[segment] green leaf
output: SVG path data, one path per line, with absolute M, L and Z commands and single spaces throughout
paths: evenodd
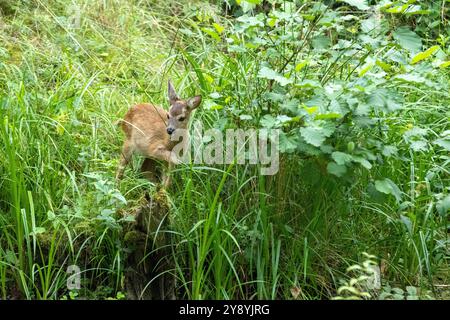
M 397 153 L 398 149 L 394 146 L 387 145 L 385 146 L 384 146 L 382 150 L 382 154 L 387 157 L 391 157 L 392 156 L 397 155 Z
M 330 126 L 322 126 L 324 127 L 316 126 L 311 126 L 307 127 L 303 127 L 300 129 L 300 133 L 307 143 L 317 147 L 320 147 L 327 137 L 332 136 L 330 135 L 334 132 L 335 128 Z
M 415 55 L 412 59 L 411 62 L 411 64 L 415 64 L 430 57 L 431 56 L 438 50 L 441 48 L 437 45 L 432 47 L 431 47 L 428 49 Z
M 387 9 L 386 10 L 387 13 L 392 13 L 396 14 L 398 13 L 402 13 L 408 8 L 408 4 L 404 4 L 406 5 L 395 6 L 391 8 Z
M 373 62 L 369 62 L 362 66 L 363 67 L 359 70 L 358 75 L 360 77 L 364 76 L 365 74 L 373 68 L 374 64 Z
M 416 152 L 421 151 L 427 151 L 428 149 L 428 145 L 426 140 L 415 140 L 417 141 L 412 141 L 410 144 L 411 149 Z
M 434 144 L 438 145 L 443 148 L 447 150 L 448 151 L 450 151 L 450 138 L 441 138 L 443 139 L 438 139 L 433 142 Z
M 353 156 L 352 158 L 354 162 L 356 162 L 360 164 L 365 168 L 368 170 L 370 170 L 372 168 L 372 164 L 365 158 L 360 156 Z
M 378 60 L 376 61 L 376 65 L 377 65 L 383 69 L 383 71 L 388 72 L 391 70 L 392 66 L 389 64 L 380 60 Z
M 261 0 L 236 0 L 236 3 L 241 4 L 242 2 L 246 2 L 257 5 L 261 3 L 263 1 Z
M 266 67 L 262 67 L 258 74 L 258 77 L 267 79 L 274 80 L 280 84 L 281 86 L 285 86 L 293 82 L 291 79 L 288 79 L 274 70 L 270 68 Z
M 311 127 L 302 127 L 300 130 L 301 135 L 305 140 L 308 143 L 317 147 L 320 147 L 325 140 L 326 138 L 319 128 Z
M 305 60 L 299 63 L 295 66 L 295 71 L 298 72 L 302 70 L 308 63 L 308 62 L 309 61 Z
M 413 83 L 425 83 L 426 81 L 427 80 L 423 77 L 413 74 L 407 73 L 409 74 L 400 74 L 393 77 L 393 79 L 398 79 L 406 82 Z
M 410 218 L 406 216 L 402 215 L 400 215 L 400 220 L 406 227 L 409 233 L 412 234 L 412 230 L 413 226 Z
M 315 36 L 317 37 L 312 38 L 312 44 L 313 48 L 318 49 L 326 49 L 331 45 L 331 41 L 330 38 L 322 35 Z
M 345 175 L 347 171 L 347 167 L 344 165 L 340 165 L 334 162 L 330 162 L 327 166 L 327 172 L 334 175 L 338 177 L 341 177 Z
M 274 127 L 276 123 L 276 119 L 272 116 L 270 115 L 266 115 L 262 117 L 260 121 L 260 125 L 265 128 L 272 128 Z
M 368 5 L 366 0 L 340 0 L 340 2 L 344 2 L 350 5 L 355 7 L 360 10 L 367 10 L 371 8 Z
M 250 115 L 243 114 L 239 116 L 240 119 L 245 121 L 246 120 L 251 120 L 254 118 Z
M 394 39 L 398 42 L 401 47 L 413 53 L 420 52 L 422 47 L 422 41 L 420 37 L 414 32 L 409 29 L 408 27 L 404 26 L 403 26 L 396 29 L 393 34 Z
M 214 39 L 219 42 L 221 39 L 219 35 L 213 30 L 209 28 L 201 28 L 201 30 L 210 36 Z
M 397 202 L 401 202 L 401 192 L 397 185 L 391 180 L 387 178 L 386 178 L 382 180 L 376 180 L 375 182 L 375 186 L 376 190 L 380 192 L 385 194 L 392 195 L 396 198 Z
M 450 66 L 450 61 L 444 61 L 446 62 L 442 62 L 439 66 L 439 68 L 445 68 Z
M 444 215 L 450 210 L 450 195 L 447 195 L 445 198 L 437 202 L 436 207 L 437 210 L 439 214 Z
M 367 19 L 362 21 L 361 22 L 361 30 L 365 33 L 369 33 L 373 31 L 377 28 L 379 24 L 375 16 L 372 16 Z
M 282 133 L 279 138 L 279 146 L 280 152 L 285 153 L 291 153 L 295 151 L 297 147 L 298 142 L 297 141 L 297 137 L 295 136 L 288 136 L 284 133 Z
M 200 85 L 201 89 L 205 92 L 209 92 L 209 86 L 207 81 L 206 81 L 201 68 L 194 58 L 187 52 L 181 49 L 180 50 L 186 59 L 190 64 L 193 68 L 198 78 Z
M 316 115 L 314 119 L 317 120 L 335 119 L 338 119 L 342 117 L 342 115 L 337 113 L 329 113 L 325 114 L 320 114 Z
M 56 217 L 55 213 L 54 212 L 49 210 L 47 213 L 47 216 L 48 220 L 53 221 Z
M 353 158 L 351 155 L 338 151 L 332 153 L 332 157 L 335 162 L 339 165 L 344 165 L 351 162 Z
M 310 107 L 304 106 L 303 108 L 305 109 L 307 113 L 311 115 L 312 114 L 316 112 L 319 108 L 318 106 L 314 106 Z
M 36 227 L 36 229 L 35 227 L 31 233 L 30 231 L 30 235 L 32 236 L 36 236 L 35 235 L 44 233 L 46 230 L 45 228 L 41 227 Z
M 223 32 L 225 28 L 222 26 L 216 23 L 214 23 L 212 24 L 215 29 L 219 34 L 223 33 Z

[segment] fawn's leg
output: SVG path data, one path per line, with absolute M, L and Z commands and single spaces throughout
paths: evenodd
M 141 168 L 141 172 L 145 178 L 152 182 L 156 183 L 159 179 L 158 164 L 156 160 L 149 158 L 145 158 L 142 164 Z
M 119 164 L 116 175 L 116 181 L 118 181 L 122 179 L 125 168 L 129 162 L 131 158 L 133 151 L 128 141 L 126 141 L 123 146 L 122 150 Z
M 155 148 L 151 151 L 155 158 L 168 162 L 169 170 L 170 171 L 173 167 L 176 164 L 180 164 L 181 162 L 173 152 L 167 149 L 163 146 L 160 146 Z M 164 188 L 168 188 L 170 184 L 170 177 L 168 173 L 167 172 L 163 172 L 163 184 Z
M 163 171 L 163 176 L 162 180 L 163 186 L 165 189 L 169 188 L 169 187 L 171 183 L 171 172 L 174 166 L 175 165 L 171 162 L 169 162 L 167 170 Z

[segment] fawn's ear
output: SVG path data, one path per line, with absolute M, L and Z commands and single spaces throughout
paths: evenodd
M 170 103 L 175 102 L 177 100 L 179 100 L 179 98 L 170 80 L 168 80 L 168 96 Z
M 202 98 L 200 95 L 197 95 L 197 96 L 190 98 L 187 101 L 187 105 L 189 110 L 192 110 L 196 108 L 200 105 Z

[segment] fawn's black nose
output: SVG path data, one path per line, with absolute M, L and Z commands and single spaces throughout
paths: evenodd
M 169 128 L 171 127 L 167 128 L 167 132 L 170 136 L 175 130 L 174 128 Z

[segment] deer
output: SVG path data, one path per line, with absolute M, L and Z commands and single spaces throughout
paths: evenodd
M 192 111 L 198 107 L 202 100 L 201 94 L 187 99 L 180 98 L 170 80 L 168 80 L 168 97 L 170 105 L 168 112 L 161 107 L 148 103 L 143 103 L 132 106 L 128 111 L 120 122 L 122 130 L 125 134 L 125 140 L 123 144 L 122 150 L 116 175 L 116 181 L 120 181 L 123 177 L 124 170 L 134 154 L 138 154 L 145 157 L 141 167 L 141 171 L 148 180 L 154 180 L 156 173 L 157 161 L 167 162 L 169 174 L 175 165 L 183 163 L 172 150 L 178 142 L 170 138 L 179 130 L 183 130 L 186 134 L 189 121 Z M 162 184 L 164 188 L 170 187 L 170 175 L 163 171 Z M 188 137 L 184 134 L 182 143 L 185 143 Z

